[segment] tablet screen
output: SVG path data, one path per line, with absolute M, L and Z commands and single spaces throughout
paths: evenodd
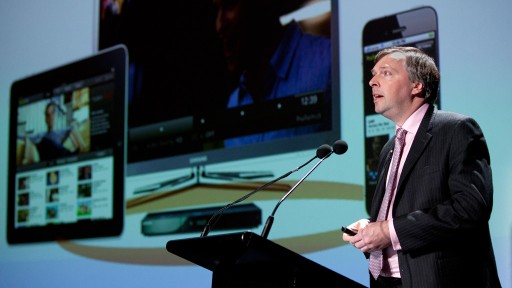
M 122 230 L 124 204 L 126 97 L 127 65 L 127 54 L 125 46 L 116 46 L 91 56 L 14 82 L 11 87 L 8 194 L 8 243 L 16 243 L 119 235 Z

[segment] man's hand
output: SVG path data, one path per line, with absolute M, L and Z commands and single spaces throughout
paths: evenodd
M 383 249 L 391 245 L 390 234 L 387 221 L 377 222 L 373 222 L 364 224 L 362 219 L 357 222 L 352 224 L 347 227 L 359 233 L 352 237 L 344 233 L 343 236 L 343 240 L 351 243 L 355 247 L 363 252 L 370 252 Z

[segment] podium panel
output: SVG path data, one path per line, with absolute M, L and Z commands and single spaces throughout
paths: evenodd
M 340 287 L 359 288 L 364 286 L 350 279 L 269 240 L 251 232 L 239 232 L 203 237 L 173 240 L 167 242 L 166 248 L 169 252 L 192 262 L 213 272 L 212 283 L 212 288 L 249 287 L 321 287 Z

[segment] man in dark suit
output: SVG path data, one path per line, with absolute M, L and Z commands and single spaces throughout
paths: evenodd
M 379 177 L 371 207 L 370 220 L 362 219 L 348 226 L 358 233 L 354 236 L 343 233 L 343 239 L 362 251 L 369 259 L 370 287 L 501 287 L 498 276 L 490 235 L 488 221 L 492 212 L 493 190 L 489 151 L 482 132 L 476 121 L 469 117 L 451 112 L 439 111 L 434 105 L 439 87 L 440 76 L 434 61 L 420 50 L 412 47 L 393 47 L 381 51 L 377 54 L 370 82 L 376 111 L 394 122 L 400 134 L 390 140 L 383 148 L 379 158 Z

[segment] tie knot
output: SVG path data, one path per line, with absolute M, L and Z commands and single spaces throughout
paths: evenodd
M 401 142 L 403 141 L 407 132 L 406 130 L 402 128 L 398 128 L 396 131 L 396 135 L 397 139 Z

